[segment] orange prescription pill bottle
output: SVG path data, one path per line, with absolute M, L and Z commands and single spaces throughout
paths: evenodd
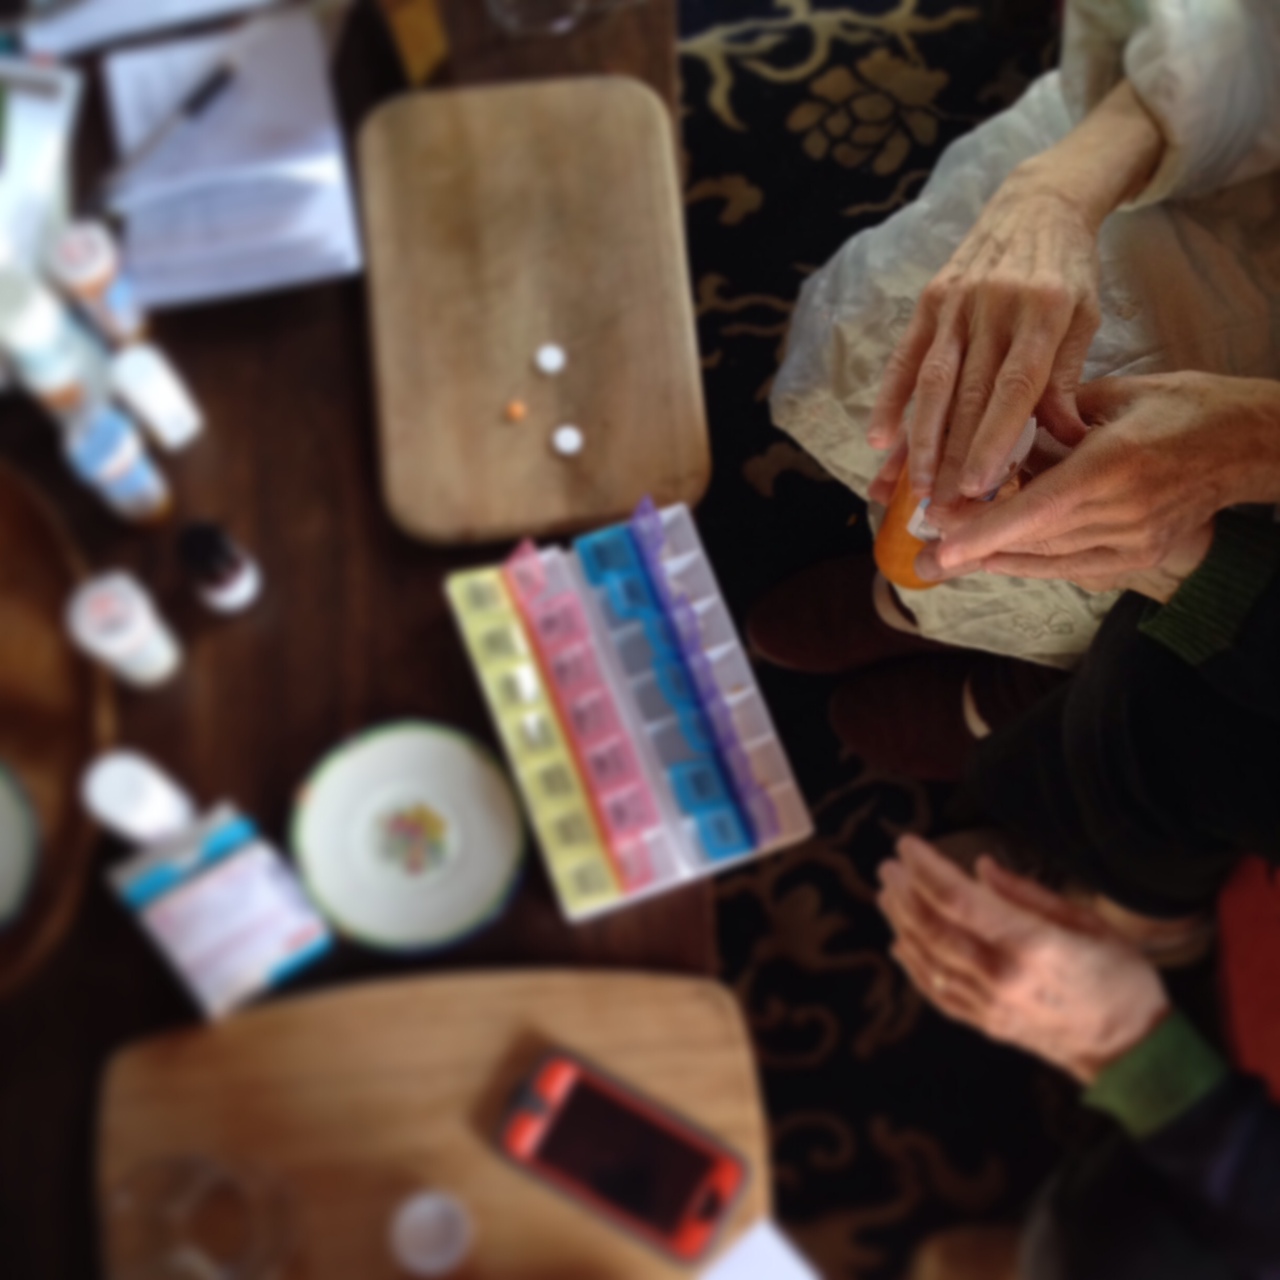
M 925 590 L 940 584 L 922 579 L 915 572 L 915 558 L 929 541 L 937 538 L 937 531 L 927 520 L 928 499 L 918 500 L 912 492 L 908 467 L 904 465 L 874 545 L 874 558 L 881 573 L 890 583 L 903 588 Z M 992 501 L 1017 474 L 1034 445 L 1037 424 L 1033 416 L 1027 421 L 1006 465 L 1005 479 L 985 496 L 984 501 Z
M 916 557 L 927 544 L 927 539 L 916 535 L 913 529 L 920 530 L 920 522 L 914 518 L 922 502 L 912 492 L 909 469 L 904 465 L 874 545 L 874 559 L 881 573 L 893 585 L 911 589 L 927 589 L 939 584 L 919 578 L 914 567 Z

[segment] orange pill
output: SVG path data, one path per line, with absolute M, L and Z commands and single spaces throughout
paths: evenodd
M 511 423 L 517 423 L 522 421 L 526 418 L 528 411 L 527 406 L 522 400 L 514 399 L 506 404 L 503 413 L 505 420 Z

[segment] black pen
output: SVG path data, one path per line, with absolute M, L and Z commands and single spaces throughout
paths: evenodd
M 198 118 L 222 95 L 233 82 L 236 74 L 236 64 L 227 58 L 218 62 L 176 105 L 152 130 L 140 145 L 136 148 L 107 176 L 102 185 L 103 203 L 115 192 L 138 166 L 180 125 Z

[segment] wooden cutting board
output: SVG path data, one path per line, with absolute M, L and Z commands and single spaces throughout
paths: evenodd
M 16 921 L 0 928 L 0 997 L 28 978 L 53 949 L 74 920 L 91 868 L 96 833 L 78 805 L 78 782 L 84 766 L 113 736 L 114 708 L 108 679 L 73 650 L 62 625 L 67 597 L 85 573 L 79 555 L 54 510 L 16 471 L 0 464 L 0 757 L 17 775 L 35 807 L 41 834 L 40 863 L 26 905 Z
M 239 1015 L 220 1025 L 161 1037 L 120 1052 L 108 1067 L 100 1110 L 99 1187 L 103 1194 L 139 1163 L 185 1152 L 253 1165 L 280 1177 L 295 1204 L 301 1255 L 290 1274 L 313 1280 L 388 1280 L 399 1275 L 384 1246 L 388 1217 L 401 1197 L 424 1186 L 448 1190 L 466 1202 L 477 1224 L 477 1248 L 458 1280 L 649 1280 L 688 1275 L 498 1157 L 490 1141 L 504 1102 L 544 1046 L 570 1047 L 710 1130 L 743 1155 L 751 1166 L 748 1190 L 726 1240 L 771 1209 L 767 1132 L 748 1035 L 736 1003 L 725 989 L 710 981 L 666 976 L 545 971 L 472 974 L 373 983 L 276 1003 Z
M 406 531 L 436 542 L 477 541 L 564 531 L 624 517 L 646 493 L 659 503 L 698 501 L 709 482 L 710 462 L 671 119 L 653 90 L 625 77 L 586 77 L 408 95 L 383 107 L 365 124 L 359 143 L 384 494 L 393 516 Z M 565 423 L 581 427 L 586 447 L 569 460 L 551 450 L 551 432 Z M 554 378 L 536 371 L 534 353 L 549 342 L 565 349 L 568 367 Z M 514 401 L 526 407 L 522 422 L 506 421 L 503 410 Z

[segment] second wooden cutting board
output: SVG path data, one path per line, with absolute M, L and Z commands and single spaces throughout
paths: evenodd
M 618 77 L 596 77 L 410 95 L 384 107 L 365 124 L 360 143 L 384 491 L 392 515 L 405 530 L 432 541 L 480 541 L 567 531 L 624 517 L 645 494 L 661 503 L 699 500 L 709 480 L 710 462 L 671 121 L 657 96 L 639 82 Z M 586 443 L 578 456 L 563 458 L 551 448 L 551 433 L 563 423 L 579 427 Z M 568 365 L 557 377 L 538 372 L 533 357 L 543 343 L 563 347 Z M 508 421 L 503 410 L 515 401 L 527 410 L 521 422 Z

